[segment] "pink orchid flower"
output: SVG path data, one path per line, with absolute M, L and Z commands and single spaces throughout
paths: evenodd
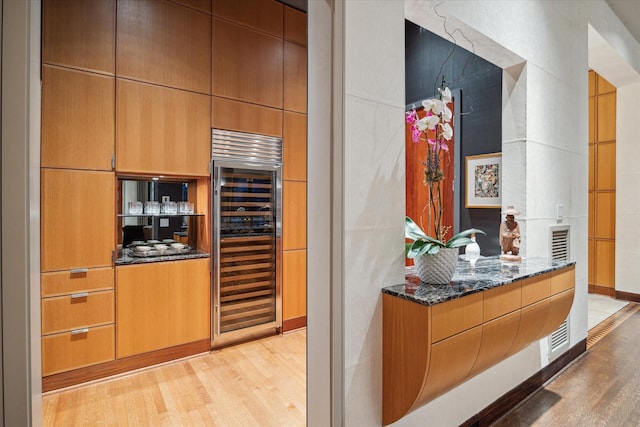
M 416 121 L 417 117 L 416 111 L 415 110 L 411 110 L 411 111 L 405 113 L 406 115 L 406 120 L 408 124 L 412 124 Z
M 421 132 L 417 127 L 416 125 L 412 125 L 411 127 L 412 135 L 412 139 L 414 143 L 418 143 L 420 139 L 420 136 Z

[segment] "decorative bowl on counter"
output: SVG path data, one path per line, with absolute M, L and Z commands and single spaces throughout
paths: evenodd
M 174 249 L 180 250 L 185 248 L 186 245 L 182 243 L 176 242 L 171 244 L 171 247 Z

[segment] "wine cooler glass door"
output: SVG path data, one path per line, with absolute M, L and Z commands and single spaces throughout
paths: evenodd
M 216 218 L 214 226 L 215 264 L 214 269 L 214 341 L 226 335 L 235 336 L 257 329 L 278 327 L 279 263 L 278 251 L 279 241 L 279 192 L 278 171 L 274 169 L 254 169 L 246 167 L 233 167 L 221 166 L 214 169 L 214 214 Z

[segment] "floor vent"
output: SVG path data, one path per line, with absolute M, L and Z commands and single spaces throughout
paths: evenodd
M 550 227 L 550 246 L 549 251 L 550 257 L 550 261 L 565 260 L 569 260 L 569 224 L 563 224 L 561 225 L 555 225 Z M 553 360 L 569 348 L 570 341 L 569 336 L 569 319 L 567 318 L 562 323 L 549 337 L 549 360 Z

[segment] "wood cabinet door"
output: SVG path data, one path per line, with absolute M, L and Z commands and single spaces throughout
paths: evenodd
M 307 48 L 285 40 L 284 45 L 284 109 L 304 113 L 306 113 L 307 107 Z
M 218 19 L 214 17 L 213 22 L 213 44 L 212 95 L 278 108 L 283 108 L 283 39 L 268 35 L 240 25 Z
M 44 65 L 42 69 L 42 121 L 41 166 L 80 169 L 87 169 L 112 171 L 112 157 L 115 151 L 114 143 L 115 135 L 115 78 L 107 76 Z
M 116 337 L 117 357 L 119 358 L 210 338 L 210 280 L 209 259 L 201 259 L 122 266 L 116 267 Z
M 276 0 L 213 0 L 213 14 L 226 20 L 232 21 L 273 35 L 282 38 L 283 34 L 283 4 Z
M 284 116 L 283 158 L 283 180 L 307 181 L 307 170 L 306 172 L 307 161 L 306 115 L 303 114 L 285 111 Z
M 211 15 L 171 2 L 152 0 L 119 0 L 118 4 L 117 17 L 118 21 L 117 42 L 117 75 L 170 87 L 183 89 L 210 95 L 211 57 Z
M 123 172 L 196 176 L 208 176 L 211 144 L 210 127 L 210 96 L 131 81 L 118 79 L 116 83 L 117 87 L 117 107 L 116 171 Z
M 306 13 L 303 12 L 288 6 L 284 6 L 284 39 L 292 41 L 305 47 L 307 43 L 307 18 Z
M 113 172 L 87 171 L 43 168 L 41 174 L 41 272 L 97 267 L 112 266 L 112 252 L 115 247 L 115 177 Z
M 116 0 L 43 0 L 42 39 L 42 62 L 107 73 L 113 75 L 115 70 L 115 30 Z
M 230 99 L 212 96 L 211 119 L 211 127 L 213 128 L 271 136 L 282 137 L 283 131 L 283 110 Z
M 306 182 L 284 181 L 282 193 L 283 201 L 283 223 L 282 232 L 283 250 L 301 249 L 306 248 Z
M 295 250 L 291 251 L 283 251 L 283 320 L 287 320 L 301 317 L 306 315 L 306 250 Z

